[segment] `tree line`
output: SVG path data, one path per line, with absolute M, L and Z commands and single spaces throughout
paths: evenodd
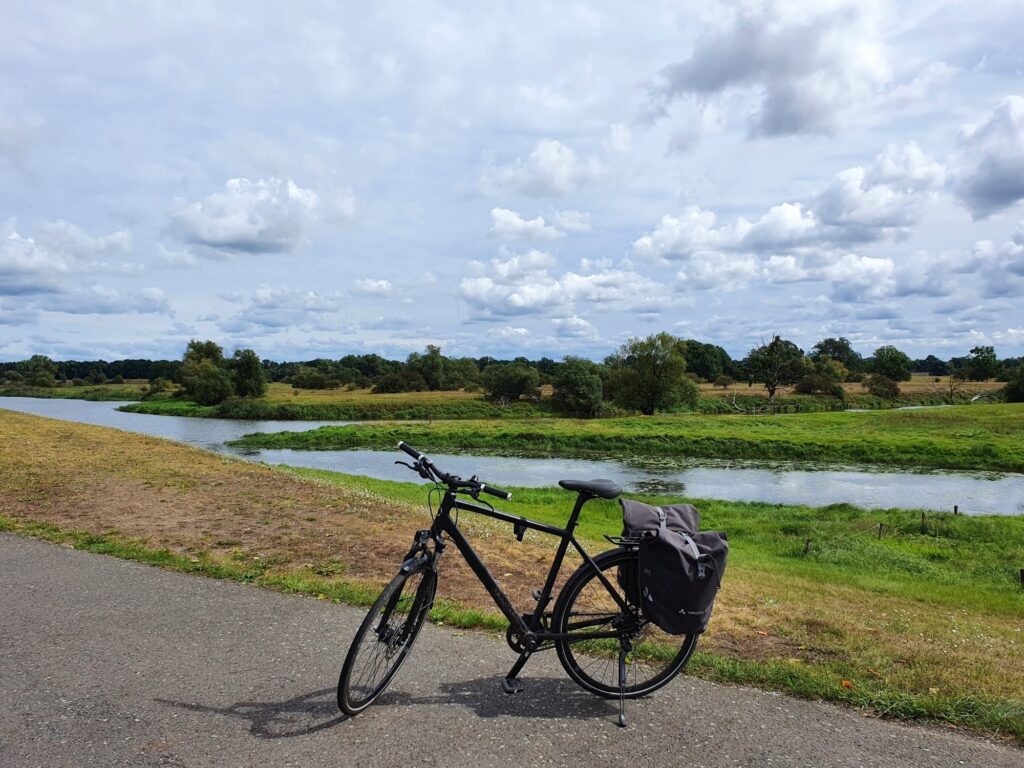
M 523 398 L 537 398 L 541 385 L 552 384 L 554 404 L 569 414 L 593 417 L 609 404 L 646 414 L 683 407 L 696 407 L 701 380 L 726 389 L 737 383 L 762 384 L 771 402 L 780 388 L 792 386 L 797 393 L 843 398 L 845 382 L 862 382 L 866 390 L 879 397 L 898 397 L 900 384 L 916 372 L 974 382 L 996 378 L 1008 382 L 1007 398 L 1024 388 L 1022 358 L 999 359 L 991 346 L 975 346 L 968 355 L 942 360 L 933 355 L 915 361 L 893 345 L 883 345 L 867 358 L 857 353 L 845 337 L 829 337 L 817 342 L 806 354 L 798 345 L 777 335 L 755 347 L 742 360 L 734 360 L 722 347 L 664 333 L 631 339 L 599 363 L 579 357 L 501 360 L 491 357 L 448 357 L 439 346 L 428 345 L 422 353 L 414 352 L 403 361 L 370 354 L 292 362 L 261 360 L 253 349 L 237 349 L 229 356 L 215 341 L 190 340 L 181 360 L 55 361 L 39 354 L 23 361 L 0 363 L 0 378 L 9 383 L 39 387 L 104 383 L 135 379 L 149 380 L 151 393 L 165 389 L 170 381 L 180 384 L 184 395 L 202 404 L 216 404 L 232 397 L 258 397 L 265 392 L 267 382 L 284 382 L 301 389 L 370 389 L 376 393 L 465 390 L 480 391 L 492 402 L 508 404 Z

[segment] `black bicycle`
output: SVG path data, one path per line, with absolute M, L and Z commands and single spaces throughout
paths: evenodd
M 678 674 L 694 651 L 698 635 L 669 636 L 645 619 L 635 591 L 626 586 L 638 583 L 638 540 L 606 536 L 616 547 L 591 558 L 573 534 L 584 503 L 595 498 L 614 499 L 623 491 L 609 480 L 562 480 L 559 485 L 578 494 L 565 529 L 499 511 L 478 498 L 484 493 L 509 501 L 512 495 L 472 477 L 466 480 L 440 471 L 427 456 L 400 441 L 398 447 L 413 459 L 413 463 L 398 461 L 433 483 L 442 496 L 430 528 L 418 531 L 398 573 L 380 594 L 356 633 L 340 673 L 337 696 L 340 709 L 350 716 L 360 713 L 384 692 L 406 659 L 434 602 L 441 556 L 452 541 L 508 620 L 507 643 L 520 656 L 500 684 L 506 693 L 517 693 L 524 687 L 517 677 L 532 653 L 554 648 L 564 669 L 577 684 L 600 697 L 620 699 L 619 725 L 624 725 L 623 700 L 644 696 L 664 686 Z M 528 529 L 558 537 L 560 542 L 543 587 L 532 593 L 537 605 L 531 613 L 519 614 L 458 527 L 458 511 L 473 512 L 512 524 L 514 533 L 520 542 Z M 570 544 L 584 560 L 559 591 L 552 610 L 547 610 L 562 564 Z

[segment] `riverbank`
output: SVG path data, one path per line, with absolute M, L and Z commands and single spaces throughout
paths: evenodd
M 231 443 L 242 448 L 329 450 L 356 448 L 391 448 L 401 439 L 424 450 L 506 455 L 619 455 L 837 462 L 898 466 L 1024 472 L 1024 404 L 976 405 L 929 410 L 707 417 L 688 415 L 591 420 L 549 419 L 506 422 L 488 421 L 438 421 L 427 424 L 385 423 L 329 427 L 303 432 L 283 432 L 248 435 Z
M 821 509 L 700 500 L 706 527 L 727 529 L 733 552 L 713 623 L 689 669 L 690 674 L 782 690 L 800 696 L 840 701 L 892 717 L 933 719 L 1007 735 L 1024 744 L 1024 644 L 1021 640 L 1024 593 L 1015 582 L 1018 567 L 1024 567 L 1024 519 L 990 517 L 968 518 L 900 511 L 868 512 L 844 505 Z M 0 528 L 175 569 L 364 604 L 393 572 L 414 531 L 426 524 L 425 487 L 311 471 L 287 471 L 244 462 L 162 440 L 0 410 Z M 518 606 L 528 606 L 543 562 L 551 557 L 551 542 L 531 533 L 519 544 L 505 527 L 465 515 L 463 525 Z M 499 631 L 502 621 L 459 557 L 447 559 L 436 620 Z M 558 489 L 517 489 L 509 511 L 563 523 L 572 496 Z M 602 534 L 618 532 L 621 522 L 616 504 L 588 504 L 580 533 L 595 550 L 607 546 Z

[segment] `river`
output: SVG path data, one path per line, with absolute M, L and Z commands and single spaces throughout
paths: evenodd
M 497 486 L 543 487 L 555 485 L 559 479 L 604 477 L 617 481 L 629 491 L 677 493 L 691 497 L 819 506 L 845 502 L 868 508 L 900 507 L 951 512 L 956 504 L 963 514 L 1024 515 L 1024 474 L 983 472 L 887 470 L 874 467 L 659 459 L 560 459 L 430 454 L 443 470 L 465 476 L 475 474 Z M 162 437 L 255 461 L 323 469 L 390 480 L 415 480 L 407 468 L 392 463 L 403 456 L 395 452 L 366 450 L 322 451 L 271 450 L 241 451 L 224 443 L 251 432 L 302 431 L 340 422 L 312 421 L 249 421 L 132 414 L 116 410 L 122 403 L 0 397 L 1 408 Z

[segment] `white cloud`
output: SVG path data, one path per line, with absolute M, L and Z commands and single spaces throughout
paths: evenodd
M 563 232 L 556 227 L 545 222 L 544 218 L 540 216 L 527 220 L 515 211 L 496 207 L 491 210 L 492 223 L 491 234 L 505 240 L 529 239 L 540 240 L 553 240 L 564 236 Z
M 946 169 L 913 143 L 902 146 L 891 145 L 868 167 L 856 166 L 840 172 L 826 189 L 803 202 L 783 203 L 773 206 L 753 223 L 740 216 L 733 224 L 719 224 L 715 212 L 689 205 L 680 216 L 664 215 L 653 230 L 633 242 L 633 253 L 648 260 L 673 261 L 688 259 L 695 255 L 720 252 L 740 252 L 760 255 L 813 248 L 832 248 L 907 236 L 919 219 L 922 207 L 944 183 Z
M 954 185 L 956 191 L 976 218 L 983 218 L 1008 207 L 1024 197 L 1024 96 L 1013 95 L 1005 98 L 982 123 L 962 127 L 960 132 L 961 154 L 955 174 Z
M 845 0 L 830 2 L 786 2 L 771 0 L 764 2 L 733 5 L 724 24 L 700 38 L 688 59 L 664 67 L 652 89 L 651 113 L 664 116 L 672 102 L 685 96 L 706 100 L 733 92 L 752 95 L 757 104 L 749 128 L 751 135 L 771 136 L 804 133 L 832 133 L 837 129 L 844 114 L 880 94 L 891 78 L 890 54 L 883 39 L 882 3 Z
M 554 224 L 564 232 L 573 233 L 585 233 L 590 231 L 591 227 L 591 218 L 589 213 L 572 210 L 565 210 L 561 211 L 556 211 L 554 215 Z
M 395 288 L 393 284 L 387 279 L 358 279 L 353 282 L 351 290 L 351 294 L 362 296 L 385 298 L 393 295 Z
M 627 125 L 620 123 L 610 125 L 609 134 L 604 143 L 605 147 L 613 152 L 622 153 L 629 153 L 632 149 L 632 134 L 631 129 Z
M 538 250 L 491 260 L 487 275 L 464 279 L 460 282 L 458 292 L 472 307 L 477 317 L 482 318 L 538 314 L 564 318 L 574 316 L 576 303 L 590 302 L 605 309 L 632 309 L 655 297 L 664 297 L 665 291 L 659 284 L 635 272 L 613 269 L 585 275 L 569 272 L 557 277 L 550 273 L 556 262 L 550 255 Z M 477 264 L 481 272 L 486 268 Z
M 576 315 L 566 318 L 557 318 L 552 321 L 555 328 L 556 334 L 559 338 L 572 339 L 578 340 L 583 339 L 595 339 L 599 337 L 596 329 L 590 322 L 583 318 Z
M 0 229 L 0 284 L 0 295 L 27 294 L 61 292 L 69 275 L 102 272 L 113 272 L 129 275 L 140 274 L 142 266 L 131 262 L 110 263 L 99 259 L 119 256 L 130 252 L 133 246 L 131 233 L 124 229 L 102 236 L 92 236 L 78 226 L 62 220 L 40 223 L 35 237 L 23 237 L 16 231 L 14 219 L 8 219 Z
M 528 329 L 523 327 L 505 326 L 492 328 L 488 331 L 487 335 L 490 340 L 503 343 L 516 343 L 521 342 L 530 336 Z
M 254 181 L 244 178 L 236 178 L 226 181 L 224 189 L 191 204 L 180 200 L 178 209 L 173 213 L 168 230 L 175 238 L 189 246 L 197 247 L 201 255 L 213 255 L 243 252 L 254 253 L 279 253 L 295 251 L 303 241 L 307 229 L 317 214 L 319 200 L 316 192 L 299 187 L 289 178 L 272 178 Z
M 76 315 L 97 314 L 102 315 L 125 314 L 165 314 L 171 311 L 167 297 L 160 288 L 147 288 L 140 291 L 125 292 L 105 285 L 96 284 L 62 293 L 42 297 L 36 305 L 39 309 Z
M 520 158 L 510 165 L 487 164 L 482 170 L 480 176 L 480 189 L 486 193 L 491 194 L 506 189 L 512 189 L 531 197 L 562 196 L 574 191 L 580 187 L 601 177 L 605 171 L 603 164 L 595 157 L 580 159 L 572 148 L 554 139 L 546 138 L 539 142 L 526 159 Z
M 339 293 L 324 294 L 313 291 L 271 286 L 263 284 L 244 299 L 244 305 L 233 315 L 218 321 L 218 327 L 229 333 L 250 333 L 259 334 L 274 333 L 296 328 L 307 330 L 330 330 L 342 333 L 352 332 L 351 325 L 341 321 L 339 314 L 344 305 L 345 298 Z M 232 303 L 239 303 L 236 297 L 230 297 Z
M 521 239 L 544 240 L 553 240 L 565 237 L 566 233 L 584 233 L 590 231 L 590 213 L 569 210 L 555 211 L 550 224 L 542 215 L 528 220 L 515 211 L 496 207 L 491 210 L 492 223 L 491 234 L 503 240 L 510 241 Z

